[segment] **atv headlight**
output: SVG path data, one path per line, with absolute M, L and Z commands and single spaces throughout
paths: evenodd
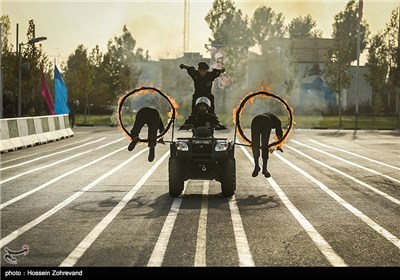
M 215 147 L 215 151 L 219 152 L 220 151 L 225 151 L 227 150 L 229 145 L 228 142 L 224 141 L 220 141 L 222 142 L 217 142 L 216 146 Z
M 182 141 L 178 141 L 176 144 L 176 147 L 178 151 L 188 151 L 189 149 L 189 147 L 187 143 Z

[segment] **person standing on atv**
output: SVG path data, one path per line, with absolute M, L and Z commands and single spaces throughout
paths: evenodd
M 251 125 L 252 150 L 255 166 L 251 177 L 256 177 L 261 169 L 259 165 L 260 147 L 262 151 L 262 159 L 263 163 L 262 168 L 262 172 L 266 178 L 271 176 L 267 169 L 267 163 L 269 156 L 269 151 L 268 146 L 271 130 L 275 129 L 276 136 L 280 139 L 283 137 L 283 133 L 280 119 L 276 115 L 269 113 L 263 113 L 265 114 L 255 116 L 252 120 Z M 279 147 L 277 149 L 282 152 L 284 151 Z
M 212 102 L 205 96 L 197 98 L 194 106 L 198 106 L 196 112 L 192 113 L 189 117 L 179 129 L 180 130 L 186 130 L 192 127 L 196 128 L 201 127 L 210 127 L 215 129 L 220 130 L 226 129 L 226 127 L 221 124 L 218 119 L 216 115 L 209 112 L 210 107 Z
M 137 112 L 134 124 L 130 135 L 132 140 L 128 147 L 128 150 L 131 151 L 135 148 L 136 145 L 139 141 L 139 134 L 145 123 L 148 127 L 148 147 L 150 147 L 148 158 L 148 161 L 151 162 L 154 160 L 155 154 L 155 150 L 157 135 L 157 129 L 161 135 L 165 128 L 159 113 L 158 110 L 152 107 L 143 107 Z M 162 139 L 160 139 L 159 142 L 164 143 Z
M 186 69 L 189 76 L 193 79 L 194 85 L 194 92 L 192 100 L 192 113 L 197 111 L 196 101 L 198 98 L 203 96 L 208 98 L 211 103 L 209 111 L 211 114 L 215 114 L 214 96 L 211 92 L 212 86 L 213 81 L 223 73 L 225 72 L 225 68 L 217 69 L 213 69 L 212 71 L 208 71 L 209 67 L 207 63 L 201 61 L 198 65 L 198 70 L 196 70 L 194 66 L 184 65 L 186 64 L 180 64 L 180 69 Z

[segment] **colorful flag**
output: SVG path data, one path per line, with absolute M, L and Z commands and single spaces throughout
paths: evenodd
M 67 87 L 56 65 L 55 68 L 54 72 L 55 92 L 55 99 L 56 99 L 54 108 L 54 112 L 57 114 L 69 114 L 68 99 Z
M 48 107 L 51 115 L 55 115 L 54 110 L 54 104 L 49 90 L 45 79 L 45 75 L 43 71 L 42 73 L 41 84 L 41 95 L 43 96 Z

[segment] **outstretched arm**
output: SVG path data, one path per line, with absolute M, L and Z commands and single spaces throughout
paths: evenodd
M 187 69 L 191 67 L 191 66 L 184 64 L 180 64 L 179 68 L 180 66 L 180 69 Z

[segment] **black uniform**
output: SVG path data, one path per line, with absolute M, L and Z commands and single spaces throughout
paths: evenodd
M 188 73 L 193 80 L 195 89 L 192 100 L 192 113 L 196 112 L 197 108 L 195 104 L 197 98 L 204 96 L 210 99 L 211 103 L 211 106 L 209 110 L 210 113 L 215 114 L 214 96 L 211 92 L 212 86 L 213 81 L 221 75 L 221 70 L 215 69 L 211 71 L 207 71 L 204 77 L 201 77 L 199 71 L 195 69 L 196 68 L 192 66 L 186 69 Z
M 260 169 L 258 161 L 260 156 L 260 147 L 262 147 L 262 152 L 263 166 L 262 173 L 267 177 L 271 177 L 267 169 L 267 163 L 269 156 L 269 152 L 268 147 L 271 130 L 274 129 L 278 138 L 281 139 L 283 135 L 283 132 L 281 126 L 281 122 L 278 117 L 273 114 L 266 113 L 264 114 L 255 116 L 252 121 L 251 124 L 252 151 L 255 163 L 255 168 L 252 175 L 253 177 L 257 176 Z
M 155 149 L 157 137 L 157 129 L 161 133 L 165 130 L 164 126 L 159 113 L 155 108 L 149 107 L 142 107 L 137 113 L 135 121 L 133 127 L 131 131 L 131 136 L 132 142 L 128 145 L 128 150 L 131 151 L 134 149 L 139 140 L 139 134 L 144 125 L 147 124 L 148 128 L 148 145 L 150 148 L 149 150 L 148 161 L 153 162 L 155 155 Z
M 196 113 L 192 113 L 189 117 L 184 123 L 183 127 L 188 127 L 186 126 L 192 125 L 196 128 L 203 126 L 207 126 L 207 123 L 210 123 L 210 127 L 214 128 L 219 125 L 219 121 L 216 115 L 206 112 L 194 112 Z

